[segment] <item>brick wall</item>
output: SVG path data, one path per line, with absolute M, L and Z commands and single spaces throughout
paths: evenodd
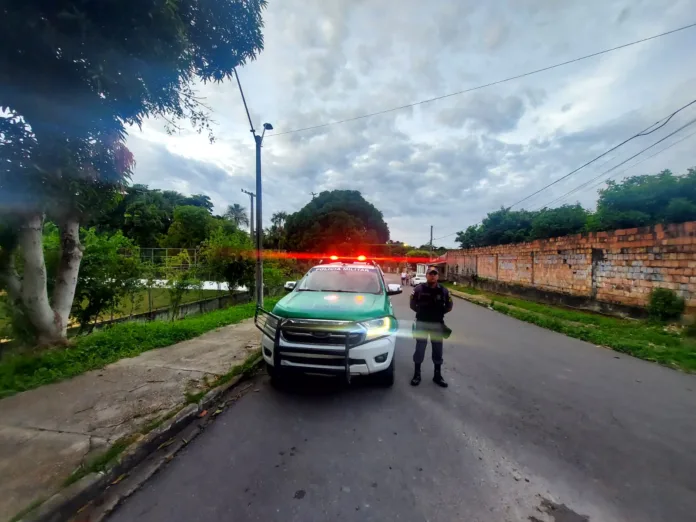
M 672 289 L 685 298 L 689 308 L 696 308 L 696 222 L 680 224 L 629 229 L 570 236 L 524 243 L 466 250 L 452 250 L 447 253 L 446 278 L 453 280 L 464 280 L 473 277 L 537 289 L 541 291 L 583 297 L 602 302 L 633 307 L 646 306 L 650 290 L 659 287 Z

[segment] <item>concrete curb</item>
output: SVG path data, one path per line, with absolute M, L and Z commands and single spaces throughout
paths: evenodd
M 245 374 L 239 374 L 226 383 L 209 390 L 197 404 L 190 404 L 182 408 L 176 415 L 148 433 L 135 440 L 105 472 L 91 473 L 63 489 L 22 517 L 18 522 L 63 522 L 69 520 L 83 520 L 77 514 L 89 503 L 100 495 L 108 486 L 118 482 L 157 450 L 166 447 L 165 457 L 148 466 L 138 476 L 136 481 L 137 485 L 125 494 L 121 494 L 115 499 L 107 498 L 100 508 L 100 519 L 107 515 L 121 500 L 129 495 L 181 449 L 195 438 L 201 431 L 200 426 L 195 426 L 178 441 L 171 440 L 199 417 L 200 413 L 208 409 L 218 401 L 224 394 L 232 389 L 245 379 Z M 250 370 L 256 370 L 264 360 L 261 354 L 250 366 Z M 91 521 L 96 519 L 90 516 Z
M 492 309 L 490 305 L 491 300 L 485 297 L 480 297 L 468 294 L 454 290 L 450 288 L 450 292 L 456 297 L 461 299 L 486 308 Z

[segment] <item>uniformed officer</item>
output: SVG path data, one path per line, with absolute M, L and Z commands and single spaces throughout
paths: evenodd
M 410 307 L 416 314 L 416 319 L 414 333 L 416 340 L 416 345 L 413 358 L 415 365 L 415 372 L 410 385 L 417 386 L 421 381 L 421 365 L 424 359 L 428 338 L 430 338 L 432 349 L 432 359 L 435 367 L 433 381 L 443 388 L 448 386 L 441 373 L 441 366 L 443 362 L 443 333 L 445 329 L 444 320 L 444 315 L 452 310 L 453 302 L 449 290 L 438 283 L 439 273 L 436 267 L 430 266 L 426 273 L 426 282 L 415 287 L 410 298 Z

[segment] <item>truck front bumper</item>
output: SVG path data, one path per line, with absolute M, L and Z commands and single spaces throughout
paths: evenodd
M 289 343 L 279 335 L 277 340 L 263 334 L 262 348 L 263 356 L 267 364 L 275 366 L 279 363 L 281 368 L 306 373 L 313 373 L 343 375 L 346 373 L 346 349 L 342 346 Z M 348 348 L 349 370 L 350 375 L 367 375 L 377 373 L 387 369 L 392 362 L 394 354 L 396 335 L 391 335 Z

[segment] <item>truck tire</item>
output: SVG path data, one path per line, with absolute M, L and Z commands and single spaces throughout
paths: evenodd
M 377 373 L 374 375 L 375 381 L 379 386 L 386 387 L 392 387 L 395 381 L 395 357 L 393 356 L 390 364 L 387 369 Z

